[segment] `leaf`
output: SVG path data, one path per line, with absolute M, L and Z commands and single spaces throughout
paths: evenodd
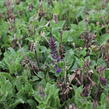
M 44 72 L 38 72 L 37 76 L 40 78 L 44 78 Z
M 107 43 L 106 42 L 109 38 L 109 34 L 104 34 L 98 37 L 100 38 L 98 40 L 100 45 Z

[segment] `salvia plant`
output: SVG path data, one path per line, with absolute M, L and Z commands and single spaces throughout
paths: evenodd
M 109 13 L 109 0 L 0 0 L 0 109 L 109 109 Z

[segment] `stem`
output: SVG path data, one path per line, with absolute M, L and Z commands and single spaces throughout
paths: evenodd
M 64 73 L 65 71 L 64 76 L 64 80 L 65 84 L 67 82 L 66 78 L 67 80 L 67 75 L 66 68 L 66 64 L 64 60 Z

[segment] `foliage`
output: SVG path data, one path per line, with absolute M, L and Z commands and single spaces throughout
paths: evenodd
M 0 65 L 0 109 L 109 109 L 109 56 L 109 17 L 108 13 L 109 9 L 109 4 L 108 0 L 0 0 Z

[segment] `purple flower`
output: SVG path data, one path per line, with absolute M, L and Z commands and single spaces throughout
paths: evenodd
M 107 80 L 103 77 L 100 77 L 100 82 L 102 85 L 106 85 L 107 84 Z
M 53 37 L 51 36 L 49 41 L 49 45 L 51 50 L 51 54 L 53 59 L 58 60 L 59 58 L 58 53 L 56 47 L 55 41 Z
M 53 38 L 51 33 L 50 32 L 51 37 L 50 35 L 49 45 L 51 50 L 51 54 L 53 61 L 53 65 L 55 65 L 54 68 L 57 73 L 59 73 L 63 70 L 60 68 L 59 68 L 57 64 L 60 62 L 61 58 L 58 53 L 57 49 L 54 38 Z
M 57 68 L 56 71 L 58 73 L 59 73 L 63 70 L 61 68 Z

